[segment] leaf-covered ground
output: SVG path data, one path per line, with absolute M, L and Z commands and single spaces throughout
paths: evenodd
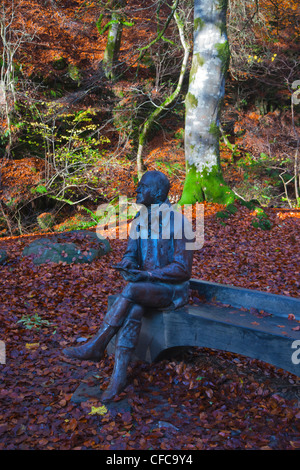
M 129 382 L 127 387 L 111 406 L 106 407 L 96 398 L 76 403 L 71 399 L 79 384 L 105 388 L 113 368 L 113 357 L 106 357 L 98 364 L 91 362 L 80 363 L 64 357 L 61 352 L 64 347 L 77 343 L 78 339 L 90 337 L 98 328 L 107 309 L 107 296 L 121 290 L 124 283 L 109 266 L 120 260 L 126 245 L 125 240 L 111 240 L 112 252 L 89 265 L 51 265 L 35 266 L 30 260 L 21 257 L 22 250 L 36 235 L 3 239 L 0 245 L 8 251 L 9 258 L 6 265 L 1 267 L 0 339 L 6 343 L 6 364 L 0 364 L 0 450 L 44 449 L 113 449 L 117 450 L 146 449 L 198 450 L 203 449 L 296 449 L 300 447 L 299 379 L 291 374 L 259 361 L 220 351 L 195 348 L 153 364 L 133 362 L 129 371 Z M 272 231 L 262 231 L 251 226 L 252 214 L 242 206 L 223 227 L 214 215 L 221 208 L 214 205 L 205 205 L 205 245 L 195 256 L 193 277 L 206 280 L 299 297 L 299 261 L 300 223 L 299 212 L 268 209 L 268 214 L 273 223 Z
M 120 290 L 125 283 L 109 267 L 120 260 L 126 245 L 125 241 L 111 240 L 112 253 L 88 265 L 46 265 L 37 267 L 29 260 L 21 258 L 22 249 L 40 234 L 1 239 L 0 248 L 7 249 L 9 257 L 6 265 L 0 267 L 0 339 L 6 343 L 6 364 L 0 364 L 0 450 L 141 449 L 205 450 L 213 449 L 300 449 L 299 378 L 261 362 L 230 353 L 195 348 L 154 364 L 134 362 L 129 372 L 129 385 L 111 406 L 104 407 L 97 398 L 75 403 L 72 399 L 80 383 L 92 388 L 105 388 L 113 368 L 113 358 L 105 357 L 99 364 L 69 360 L 61 355 L 62 349 L 92 335 L 97 330 L 106 311 L 108 296 Z M 214 214 L 223 208 L 207 204 L 205 222 L 205 245 L 195 256 L 193 274 L 195 278 L 299 297 L 299 260 L 300 224 L 299 211 L 265 209 L 274 225 L 271 231 L 256 230 L 251 224 L 253 215 L 243 207 L 222 226 Z M 27 74 L 58 78 L 52 64 L 62 56 L 83 71 L 89 85 L 99 78 L 97 68 L 103 56 L 106 38 L 97 34 L 96 23 L 100 12 L 96 2 L 43 2 L 28 0 L 21 3 L 27 33 L 36 33 L 33 42 L 27 43 L 22 63 Z M 287 151 L 285 147 L 290 126 L 285 117 L 270 111 L 263 119 L 251 110 L 237 112 L 235 100 L 229 103 L 226 120 L 231 122 L 230 113 L 235 112 L 236 134 L 245 128 L 247 132 L 235 142 L 254 155 L 265 152 L 269 142 L 277 140 L 281 145 L 280 152 Z M 161 169 L 171 176 L 173 197 L 181 193 L 184 176 L 184 150 L 175 132 L 182 130 L 183 122 L 169 122 L 163 122 L 163 132 L 157 133 L 148 145 L 145 162 L 149 169 Z M 6 161 L 2 169 L 1 198 L 9 200 L 24 197 L 32 185 L 38 184 L 43 163 L 33 157 Z M 129 63 L 133 62 L 137 41 L 147 41 L 157 30 L 139 7 L 149 8 L 149 2 L 132 1 L 129 12 L 140 26 L 133 31 L 125 28 L 121 59 Z M 125 170 L 116 164 L 108 171 L 112 190 L 118 185 L 120 195 L 132 196 L 135 162 Z M 243 171 L 231 163 L 232 155 L 223 145 L 221 153 L 226 180 L 231 185 L 244 182 Z M 245 172 L 251 186 L 256 182 L 251 172 Z M 278 149 L 272 143 L 272 150 L 275 155 Z M 108 193 L 108 200 L 116 195 Z

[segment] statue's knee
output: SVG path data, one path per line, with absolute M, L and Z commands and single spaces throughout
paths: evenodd
M 139 302 L 143 297 L 145 293 L 145 292 L 141 283 L 137 283 L 129 282 L 124 289 L 122 293 L 122 296 L 132 301 L 132 302 L 136 302 L 139 303 Z
M 131 307 L 128 317 L 128 318 L 136 320 L 140 320 L 142 317 L 144 313 L 144 309 L 141 305 L 135 304 Z
M 122 292 L 122 296 L 130 300 L 133 298 L 134 294 L 134 283 L 129 282 L 123 290 Z

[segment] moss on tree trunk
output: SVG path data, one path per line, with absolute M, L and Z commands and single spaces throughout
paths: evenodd
M 197 202 L 208 201 L 226 205 L 232 203 L 235 199 L 235 195 L 225 183 L 222 174 L 218 165 L 212 167 L 208 171 L 204 169 L 200 172 L 196 169 L 195 165 L 187 163 L 186 168 L 186 175 L 183 192 L 180 202 L 180 204 L 193 204 Z
M 180 203 L 185 204 L 200 202 L 204 200 L 226 204 L 232 202 L 235 198 L 234 194 L 224 181 L 222 174 L 219 155 L 220 121 L 220 113 L 225 91 L 225 77 L 228 66 L 230 55 L 226 32 L 226 16 L 227 2 L 223 0 L 194 0 L 194 38 L 193 59 L 190 73 L 189 88 L 186 98 L 185 139 L 186 178 Z

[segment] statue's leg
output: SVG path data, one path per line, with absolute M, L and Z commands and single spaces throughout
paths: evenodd
M 157 308 L 163 308 L 169 306 L 171 303 L 173 298 L 174 290 L 171 284 L 162 283 L 140 282 L 135 283 L 129 282 L 125 287 L 121 295 L 126 298 L 132 302 L 144 307 Z
M 144 308 L 138 304 L 134 304 L 131 308 L 129 313 L 122 327 L 119 331 L 116 338 L 115 359 L 113 372 L 108 387 L 102 394 L 101 399 L 103 402 L 110 401 L 126 387 L 127 370 L 132 354 L 136 347 L 139 337 L 141 326 L 141 320 L 144 312 Z
M 63 350 L 64 355 L 68 357 L 83 360 L 100 361 L 109 342 L 122 325 L 127 314 L 129 308 L 131 304 L 130 300 L 120 295 L 116 300 L 105 316 L 102 326 L 94 337 L 86 343 L 80 346 L 68 348 Z
M 115 360 L 113 372 L 108 387 L 103 393 L 101 399 L 103 401 L 110 401 L 123 390 L 126 385 L 127 370 L 132 354 L 136 347 L 138 342 L 142 318 L 145 308 L 150 307 L 167 307 L 171 303 L 173 296 L 173 290 L 171 286 L 151 283 L 128 283 L 122 293 L 122 295 L 132 302 L 132 306 L 124 323 L 117 334 L 115 352 Z

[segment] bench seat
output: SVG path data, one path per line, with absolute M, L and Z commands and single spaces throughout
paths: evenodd
M 191 288 L 198 291 L 207 300 L 196 305 L 188 305 L 172 311 L 159 311 L 151 309 L 146 311 L 142 321 L 142 326 L 138 344 L 133 359 L 151 362 L 158 360 L 163 352 L 171 348 L 194 347 L 203 347 L 233 352 L 263 361 L 300 376 L 300 365 L 292 361 L 292 356 L 295 351 L 292 346 L 295 341 L 299 340 L 297 347 L 300 351 L 300 323 L 300 300 L 246 289 L 242 289 L 201 281 L 191 280 Z M 108 345 L 108 354 L 114 354 L 114 340 Z M 264 311 L 263 316 L 250 310 L 250 304 L 254 310 L 261 307 Z M 294 314 L 295 320 L 288 319 L 288 314 Z M 109 305 L 113 302 L 115 296 L 110 296 Z M 266 311 L 269 304 L 271 312 Z M 230 300 L 230 305 L 226 304 Z

